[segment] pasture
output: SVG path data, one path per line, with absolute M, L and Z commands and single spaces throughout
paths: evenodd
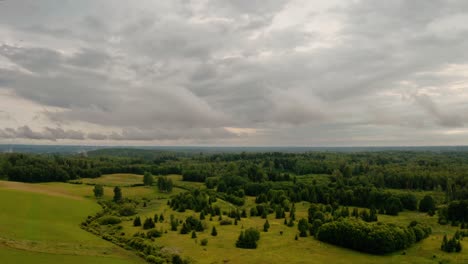
M 129 263 L 139 263 L 140 260 L 128 252 L 81 229 L 79 225 L 85 217 L 99 211 L 100 207 L 94 200 L 85 198 L 85 191 L 91 191 L 91 186 L 85 190 L 82 186 L 63 183 L 33 184 L 6 182 L 1 181 L 0 186 L 0 257 L 3 263 Z
M 468 263 L 468 251 L 465 250 L 458 254 L 449 254 L 440 250 L 440 244 L 444 234 L 452 235 L 458 228 L 447 225 L 438 225 L 436 216 L 431 217 L 423 213 L 405 211 L 396 216 L 379 215 L 379 221 L 405 226 L 414 220 L 430 225 L 434 231 L 428 238 L 406 250 L 383 256 L 371 255 L 323 243 L 310 236 L 295 238 L 298 233 L 297 224 L 292 227 L 285 226 L 284 219 L 276 219 L 274 214 L 267 215 L 271 227 L 268 232 L 263 232 L 264 219 L 257 217 L 242 218 L 237 225 L 221 225 L 217 216 L 211 218 L 208 214 L 204 221 L 205 231 L 197 233 L 197 238 L 191 238 L 190 234 L 181 235 L 179 231 L 170 231 L 170 215 L 182 221 L 189 216 L 199 217 L 199 213 L 189 210 L 182 212 L 175 212 L 166 204 L 172 195 L 185 191 L 184 189 L 204 188 L 201 183 L 183 182 L 180 175 L 169 176 L 179 188 L 175 188 L 171 194 L 159 192 L 156 187 L 137 186 L 128 187 L 141 181 L 141 175 L 117 174 L 94 179 L 81 179 L 84 184 L 56 183 L 30 184 L 0 181 L 0 258 L 8 263 L 99 263 L 144 263 L 142 259 L 138 258 L 134 254 L 81 229 L 79 225 L 88 215 L 92 215 L 102 210 L 93 196 L 92 185 L 98 183 L 105 186 L 105 194 L 102 199 L 111 200 L 113 186 L 122 186 L 123 196 L 136 200 L 147 200 L 147 207 L 137 207 L 137 214 L 142 220 L 163 214 L 165 218 L 164 222 L 156 224 L 156 229 L 164 231 L 162 237 L 154 239 L 154 245 L 162 246 L 162 252 L 176 253 L 197 263 L 372 263 Z M 261 236 L 257 249 L 239 249 L 234 246 L 241 230 L 253 227 L 261 231 Z M 140 227 L 133 227 L 133 217 L 124 217 L 121 232 L 130 239 L 135 233 L 145 231 Z M 296 219 L 307 218 L 308 202 L 296 203 Z M 214 204 L 220 207 L 226 213 L 235 206 L 219 198 Z M 247 197 L 244 208 L 249 209 L 255 204 L 254 197 Z M 210 234 L 213 226 L 217 229 L 218 235 L 214 237 Z M 208 239 L 208 245 L 202 246 L 200 242 L 204 238 Z M 462 241 L 464 249 L 468 248 L 468 241 Z M 415 194 L 422 197 L 425 192 Z M 432 193 L 436 196 L 441 194 Z M 223 219 L 229 218 L 224 215 Z

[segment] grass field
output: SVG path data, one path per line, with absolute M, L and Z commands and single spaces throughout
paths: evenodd
M 169 230 L 161 237 L 155 239 L 155 244 L 163 246 L 163 251 L 177 253 L 192 260 L 196 263 L 356 263 L 468 263 L 468 241 L 462 241 L 464 249 L 461 253 L 448 254 L 439 249 L 443 234 L 452 235 L 457 229 L 449 225 L 444 226 L 437 224 L 437 217 L 415 212 L 403 212 L 396 216 L 379 215 L 379 221 L 407 226 L 413 219 L 432 226 L 433 233 L 430 237 L 404 251 L 384 256 L 369 255 L 323 243 L 311 237 L 293 239 L 297 233 L 297 226 L 288 227 L 283 224 L 284 219 L 275 219 L 272 213 L 268 217 L 271 226 L 269 232 L 262 232 L 257 250 L 237 249 L 234 244 L 241 230 L 251 227 L 263 230 L 264 219 L 257 217 L 243 219 L 236 225 L 220 226 L 217 216 L 211 222 L 208 215 L 205 221 L 207 228 L 204 232 L 197 233 L 198 238 L 192 239 L 190 234 L 182 235 L 178 232 L 170 231 L 169 218 L 171 214 L 181 220 L 191 215 L 198 217 L 200 215 L 190 210 L 182 213 L 173 211 L 166 205 L 171 194 L 161 193 L 150 187 L 140 186 L 136 187 L 122 187 L 123 196 L 139 199 L 148 198 L 147 207 L 140 207 L 138 214 L 142 219 L 163 213 L 165 217 L 165 222 L 156 224 L 156 229 Z M 79 222 L 100 209 L 92 195 L 93 185 L 63 183 L 29 184 L 0 181 L 0 260 L 5 263 L 142 263 L 133 254 L 119 248 L 79 228 Z M 85 180 L 87 184 L 100 183 L 105 185 L 105 199 L 111 199 L 113 186 L 128 186 L 142 180 L 134 175 L 107 175 L 102 178 Z M 182 188 L 197 188 L 204 187 L 199 183 L 182 182 L 180 175 L 171 175 L 174 184 L 180 188 L 174 188 L 173 194 L 184 191 Z M 130 238 L 134 233 L 143 231 L 141 227 L 133 227 L 132 220 L 122 222 L 123 231 Z M 307 218 L 308 203 L 296 203 L 296 219 Z M 224 211 L 234 208 L 230 203 L 220 200 L 215 203 Z M 218 236 L 214 237 L 209 234 L 213 225 L 217 228 Z M 254 197 L 248 197 L 246 207 L 254 206 Z M 204 238 L 208 238 L 208 246 L 201 246 L 199 242 Z M 419 197 L 426 193 L 418 193 Z
M 274 219 L 274 215 L 270 214 L 268 218 L 271 226 L 269 232 L 261 232 L 261 238 L 257 249 L 253 250 L 236 248 L 234 244 L 242 228 L 254 227 L 262 231 L 265 220 L 258 217 L 243 219 L 237 225 L 220 226 L 216 216 L 211 222 L 207 216 L 206 222 L 208 227 L 204 232 L 198 233 L 196 239 L 192 239 L 190 234 L 182 235 L 177 232 L 169 231 L 160 238 L 156 238 L 155 243 L 165 246 L 165 250 L 178 253 L 186 257 L 192 258 L 198 263 L 370 263 L 440 263 L 468 263 L 468 255 L 467 251 L 457 254 L 450 254 L 443 252 L 439 249 L 442 238 L 444 234 L 452 235 L 457 229 L 448 225 L 444 226 L 438 225 L 436 217 L 431 217 L 426 214 L 414 212 L 402 212 L 398 217 L 392 216 L 379 215 L 379 221 L 406 226 L 413 220 L 428 224 L 432 227 L 434 233 L 430 237 L 406 250 L 385 256 L 377 256 L 358 252 L 323 243 L 311 237 L 301 238 L 297 241 L 293 240 L 297 233 L 297 226 L 291 227 L 284 226 L 283 219 Z M 154 201 L 138 214 L 144 218 L 164 213 L 166 222 L 156 224 L 156 229 L 170 230 L 168 219 L 171 213 L 179 220 L 191 215 L 198 217 L 199 214 L 189 210 L 183 213 L 172 211 L 166 204 L 166 200 Z M 307 218 L 308 203 L 297 203 L 296 219 Z M 131 221 L 123 223 L 125 233 L 130 235 L 143 230 L 139 227 L 133 227 Z M 229 208 L 228 203 L 218 200 L 217 205 L 226 210 Z M 212 226 L 216 226 L 219 235 L 215 237 L 210 235 Z M 209 241 L 207 246 L 200 246 L 200 240 L 206 237 Z M 463 241 L 464 248 L 468 248 L 468 241 Z M 246 205 L 252 204 L 254 198 L 250 198 Z
M 95 213 L 101 209 L 94 200 L 83 198 L 84 192 L 83 186 L 59 183 L 45 184 L 28 184 L 22 183 L 0 182 L 0 258 L 2 263 L 139 263 L 140 260 L 128 252 L 81 229 L 79 225 L 87 216 Z
M 105 174 L 98 178 L 85 178 L 77 180 L 71 181 L 72 182 L 80 182 L 86 184 L 100 184 L 106 186 L 130 186 L 136 184 L 142 184 L 143 182 L 143 175 L 133 174 L 126 174 L 121 173 L 117 174 Z

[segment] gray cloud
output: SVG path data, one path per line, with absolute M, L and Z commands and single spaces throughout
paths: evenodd
M 349 2 L 282 0 L 256 1 L 177 1 L 163 2 L 143 0 L 134 5 L 123 1 L 71 1 L 57 7 L 57 1 L 47 0 L 38 5 L 36 1 L 25 1 L 21 5 L 12 0 L 4 2 L 0 11 L 0 32 L 4 37 L 0 44 L 0 90 L 36 105 L 34 127 L 62 127 L 72 131 L 83 131 L 83 139 L 107 141 L 162 141 L 217 144 L 348 144 L 371 142 L 397 144 L 393 134 L 408 135 L 408 141 L 427 136 L 429 145 L 436 139 L 446 140 L 445 131 L 462 127 L 468 123 L 461 113 L 468 111 L 467 75 L 461 70 L 447 74 L 443 72 L 452 67 L 468 67 L 468 26 L 468 4 L 464 1 L 399 1 L 387 2 L 367 0 Z M 62 139 L 78 139 L 45 129 L 41 132 L 21 128 L 0 130 L 3 138 Z M 256 132 L 242 135 L 230 132 L 229 128 Z M 28 7 L 38 11 L 27 15 Z M 339 139 L 334 143 L 328 137 L 332 135 Z M 11 118 L 19 119 L 10 111 Z M 468 142 L 457 139 L 460 144 Z
M 436 122 L 442 126 L 453 127 L 460 127 L 464 125 L 462 117 L 457 114 L 449 114 L 442 111 L 428 95 L 414 95 L 415 102 L 419 105 L 432 116 L 436 121 Z
M 47 140 L 55 141 L 61 139 L 81 140 L 85 139 L 83 132 L 74 130 L 64 130 L 61 128 L 54 128 L 46 127 L 41 131 L 34 131 L 28 126 L 22 126 L 15 129 L 13 128 L 8 128 L 0 129 L 0 138 L 26 139 Z
M 242 134 L 236 134 L 224 129 L 192 129 L 175 131 L 168 129 L 152 129 L 148 130 L 132 128 L 130 129 L 124 129 L 120 132 L 102 133 L 87 133 L 77 130 L 66 130 L 59 128 L 44 127 L 41 131 L 32 129 L 28 126 L 23 126 L 16 128 L 8 128 L 0 129 L 0 138 L 5 139 L 21 139 L 44 140 L 52 141 L 63 140 L 83 140 L 85 139 L 101 141 L 105 140 L 128 141 L 146 141 L 163 140 L 167 141 L 182 140 L 191 140 L 195 139 L 203 140 L 226 139 L 239 137 Z

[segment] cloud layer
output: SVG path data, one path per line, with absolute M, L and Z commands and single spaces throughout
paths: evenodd
M 0 142 L 39 142 L 46 141 L 117 144 L 136 142 L 145 144 L 276 145 L 332 146 L 339 145 L 424 145 L 467 144 L 468 106 L 468 4 L 464 0 L 442 1 L 405 0 L 387 2 L 367 0 L 352 1 L 286 0 L 239 1 L 189 0 L 161 1 L 141 0 L 138 4 L 110 0 L 94 1 L 90 0 L 61 2 L 57 0 L 33 1 L 7 1 L 0 2 Z

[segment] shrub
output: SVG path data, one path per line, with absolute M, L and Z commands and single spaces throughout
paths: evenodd
M 165 260 L 159 257 L 158 257 L 151 255 L 147 255 L 149 256 L 145 256 L 147 257 L 145 258 L 148 263 L 155 264 L 161 264 L 165 263 Z
M 99 222 L 100 225 L 113 225 L 121 223 L 121 219 L 117 217 L 113 216 L 104 216 L 100 218 L 98 222 Z
M 220 221 L 220 225 L 232 225 L 232 220 L 228 219 L 223 219 Z
M 122 216 L 130 216 L 136 214 L 136 212 L 135 207 L 131 204 L 123 204 L 119 210 L 119 214 Z
M 209 239 L 205 238 L 201 240 L 201 244 L 202 246 L 206 246 L 208 244 L 208 240 Z
M 146 237 L 149 238 L 157 238 L 162 236 L 162 232 L 158 230 L 154 229 L 149 230 L 146 234 Z

